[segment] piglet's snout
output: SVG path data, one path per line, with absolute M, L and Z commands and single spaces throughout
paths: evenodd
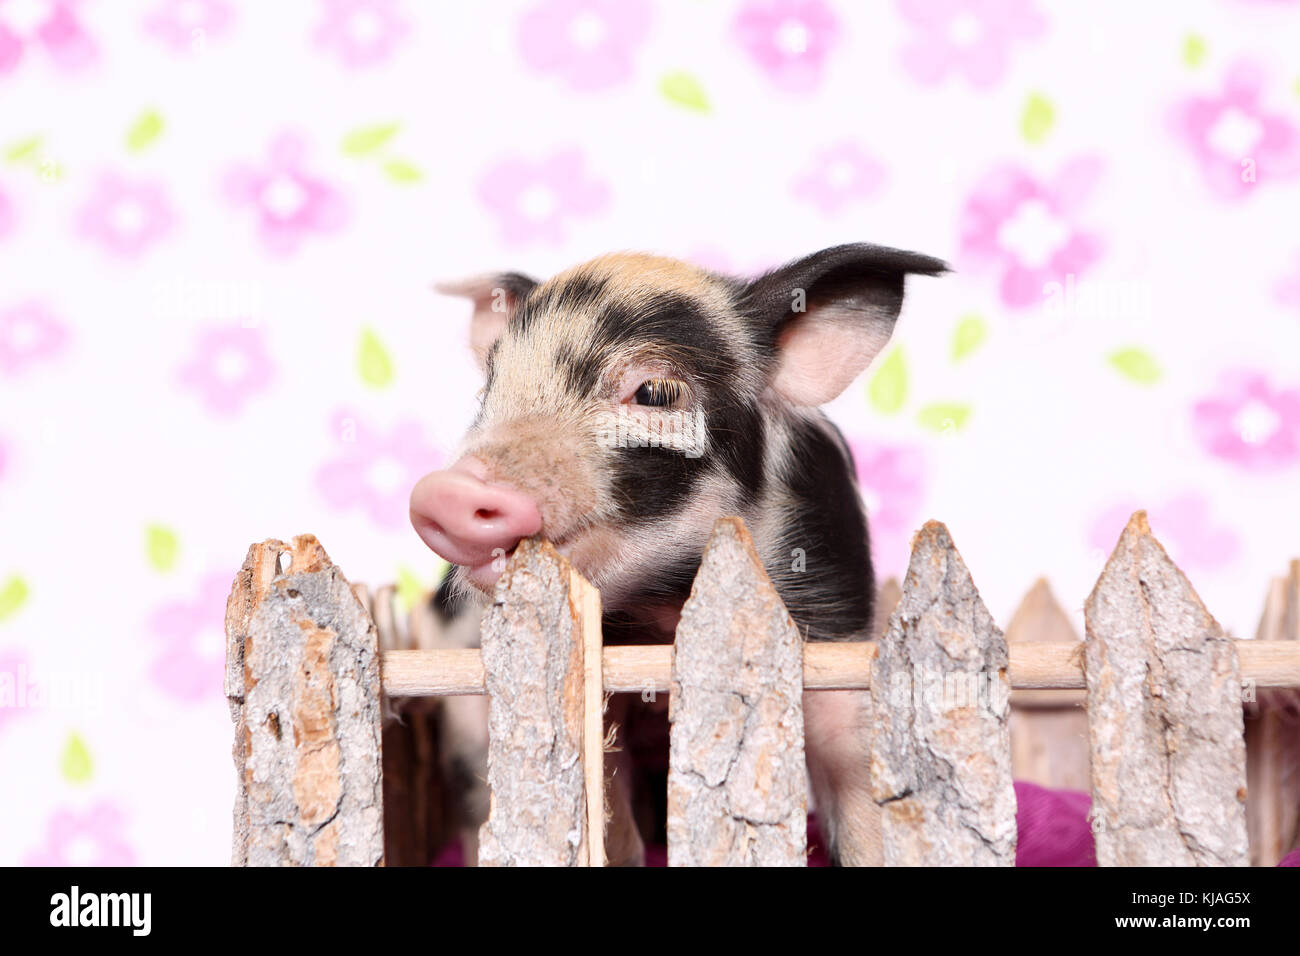
M 510 486 L 489 482 L 484 463 L 472 456 L 461 459 L 449 468 L 426 475 L 416 485 L 411 494 L 411 519 L 416 530 L 428 546 L 451 563 L 480 569 L 511 549 L 523 538 L 535 534 L 541 529 L 542 519 L 538 506 L 529 496 Z

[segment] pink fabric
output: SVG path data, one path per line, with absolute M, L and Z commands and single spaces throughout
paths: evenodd
M 1027 782 L 1015 782 L 1018 835 L 1016 865 L 1026 867 L 1096 866 L 1094 843 L 1088 820 L 1090 798 L 1086 793 L 1067 790 L 1052 790 Z
M 431 865 L 435 867 L 459 867 L 464 866 L 464 857 L 459 840 L 452 840 L 437 853 Z

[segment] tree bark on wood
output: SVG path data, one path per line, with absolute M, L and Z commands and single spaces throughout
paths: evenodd
M 882 639 L 872 678 L 873 741 L 871 767 L 873 795 L 883 809 L 883 856 L 885 866 L 1014 866 L 1016 843 L 1016 801 L 1012 782 L 1008 725 L 1008 653 L 1003 637 L 985 606 L 944 525 L 931 520 L 917 533 L 899 604 Z
M 591 832 L 588 822 L 588 799 L 602 802 L 595 819 L 603 818 L 603 792 L 588 794 L 588 777 L 584 770 L 584 749 L 591 760 L 586 738 L 586 618 L 591 612 L 594 591 L 547 542 L 529 538 L 519 544 L 497 585 L 494 602 L 483 618 L 481 629 L 482 652 L 489 703 L 488 785 L 491 793 L 489 815 L 479 834 L 479 866 L 584 866 L 603 859 L 603 832 Z M 594 610 L 599 627 L 598 595 Z
M 314 536 L 297 536 L 291 546 L 272 539 L 252 546 L 233 586 L 226 610 L 227 646 L 226 692 L 236 728 L 234 754 L 239 787 L 235 806 L 233 862 L 237 865 L 382 865 L 384 856 L 382 796 L 381 695 L 377 633 L 369 614 Z
M 1248 853 L 1244 803 L 1246 794 L 1241 685 L 1236 654 L 1231 642 L 1150 531 L 1144 511 L 1132 516 L 1085 606 L 1086 632 L 1085 656 L 1093 782 L 1093 826 L 1100 866 L 1246 865 Z
M 676 632 L 669 713 L 671 728 L 667 833 L 669 866 L 805 866 L 807 789 L 803 733 L 802 638 L 764 570 L 741 519 L 722 518 L 715 525 Z
M 1091 784 L 1085 690 L 1012 690 L 1011 697 L 1010 729 L 1013 774 L 1016 779 L 1026 780 L 1046 787 L 1087 790 Z M 1039 643 L 1076 644 L 1081 654 L 1083 644 L 1044 578 L 1040 578 L 1025 595 L 1007 627 L 1005 635 L 1009 651 L 1018 643 Z
M 1246 810 L 1252 866 L 1273 866 L 1300 843 L 1300 689 L 1258 689 L 1255 702 L 1248 704 L 1245 727 L 1248 797 Z M 1272 581 L 1256 635 L 1260 641 L 1300 641 L 1300 560 L 1292 560 L 1288 575 Z

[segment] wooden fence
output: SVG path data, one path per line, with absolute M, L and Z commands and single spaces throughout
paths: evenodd
M 1043 583 L 1034 587 L 1004 633 L 995 625 L 944 525 L 931 521 L 916 535 L 906 579 L 883 587 L 878 641 L 805 645 L 766 575 L 739 518 L 718 521 L 671 646 L 602 646 L 600 595 L 544 541 L 523 541 L 508 564 L 481 628 L 481 648 L 429 648 L 425 606 L 401 624 L 388 587 L 375 593 L 349 583 L 312 536 L 252 545 L 228 603 L 226 691 L 236 727 L 234 757 L 239 779 L 232 858 L 237 865 L 381 865 L 429 862 L 438 825 L 435 745 L 426 704 L 447 695 L 488 695 L 490 813 L 480 832 L 481 865 L 602 865 L 606 858 L 607 814 L 604 713 L 610 693 L 669 693 L 671 729 L 667 835 L 669 865 L 802 865 L 806 859 L 803 691 L 857 691 L 863 699 L 884 865 L 1014 865 L 1016 836 L 1013 772 L 1046 784 L 1091 788 L 1098 862 L 1107 865 L 1270 865 L 1297 843 L 1300 789 L 1300 561 L 1272 585 L 1255 640 L 1227 637 L 1152 534 L 1141 511 L 1129 523 L 1085 605 L 1086 635 L 1081 642 Z M 402 698 L 405 720 L 384 722 L 385 709 Z

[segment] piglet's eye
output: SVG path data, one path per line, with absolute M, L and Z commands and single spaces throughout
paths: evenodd
M 665 378 L 652 378 L 645 381 L 640 385 L 633 397 L 634 404 L 651 407 L 669 407 L 678 401 L 685 395 L 686 389 L 685 383 L 677 379 Z

